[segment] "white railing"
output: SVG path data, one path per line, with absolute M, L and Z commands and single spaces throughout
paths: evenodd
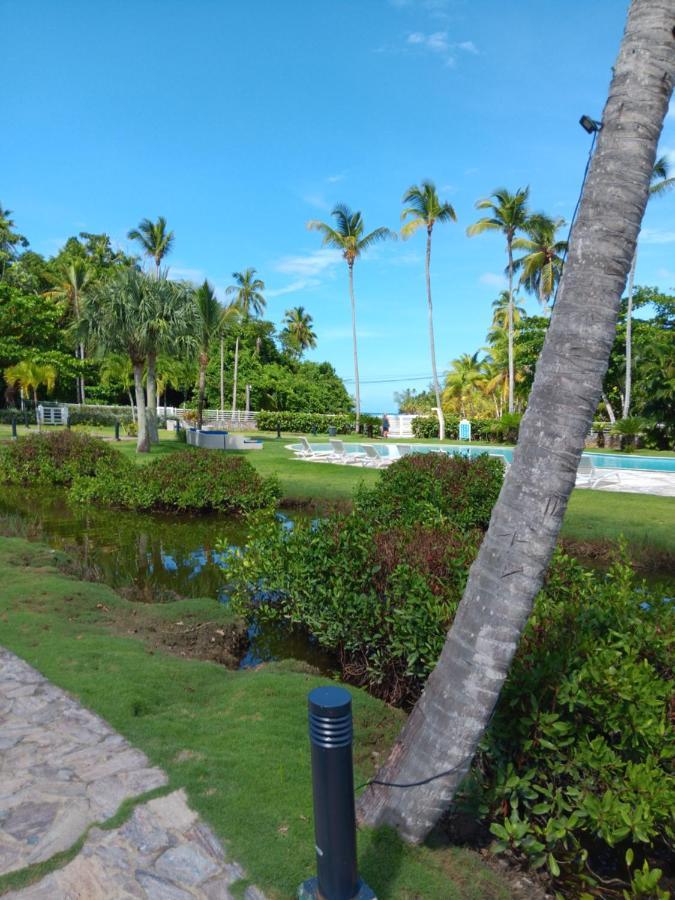
M 226 430 L 256 430 L 256 412 L 235 411 L 234 417 L 231 410 L 203 409 L 203 424 Z M 169 419 L 177 419 L 183 423 L 186 416 L 193 418 L 196 411 L 192 409 L 185 409 L 170 407 L 158 406 L 157 411 L 159 417 L 165 416 Z

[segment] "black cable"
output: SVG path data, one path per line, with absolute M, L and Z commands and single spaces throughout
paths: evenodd
M 422 786 L 449 775 L 460 769 L 466 763 L 466 759 L 459 764 L 443 772 L 434 775 L 419 781 L 408 783 L 396 783 L 388 782 L 376 779 L 372 779 L 360 785 L 355 789 L 355 793 L 364 788 L 371 785 L 379 785 L 389 787 L 405 789 L 415 787 Z
M 578 212 L 581 201 L 595 146 L 598 131 L 594 131 L 590 148 L 582 180 L 580 191 L 577 200 L 570 223 L 565 249 L 562 256 L 561 276 L 556 286 L 552 303 L 551 308 L 555 307 L 559 287 L 562 280 L 562 274 L 567 257 L 569 248 L 569 243 Z

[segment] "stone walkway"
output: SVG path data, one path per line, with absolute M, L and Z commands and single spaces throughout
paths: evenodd
M 104 722 L 13 654 L 0 647 L 0 876 L 47 859 L 73 845 L 92 825 L 102 824 L 117 812 L 122 802 L 168 784 L 167 776 Z M 245 875 L 237 864 L 227 860 L 223 848 L 210 830 L 189 807 L 182 789 L 138 805 L 124 825 L 111 831 L 92 827 L 81 851 L 71 862 L 27 888 L 3 895 L 18 900 L 179 900 L 230 900 L 229 886 Z M 262 893 L 250 886 L 245 893 L 246 900 L 264 900 Z

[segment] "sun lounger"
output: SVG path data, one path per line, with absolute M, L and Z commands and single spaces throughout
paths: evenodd
M 355 464 L 361 462 L 364 458 L 365 454 L 362 450 L 353 452 L 348 452 L 343 441 L 335 439 L 330 439 L 329 442 L 332 449 L 331 460 L 347 464 Z
M 301 450 L 295 450 L 296 457 L 309 460 L 324 461 L 332 458 L 333 454 L 332 450 L 318 450 L 313 448 L 306 437 L 302 436 L 300 439 Z
M 403 457 L 412 454 L 412 446 L 407 444 L 395 444 L 399 457 Z
M 603 471 L 595 466 L 590 456 L 582 455 L 579 464 L 577 472 L 576 485 L 580 487 L 588 487 L 592 489 L 602 484 L 616 483 L 620 483 L 620 477 L 619 472 L 615 470 Z
M 390 464 L 393 460 L 392 458 L 385 457 L 378 452 L 375 446 L 367 444 L 362 445 L 366 457 L 363 460 L 363 465 L 365 466 L 377 468 L 383 468 Z

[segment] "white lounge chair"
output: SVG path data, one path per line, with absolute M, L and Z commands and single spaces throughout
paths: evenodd
M 576 485 L 580 487 L 588 487 L 592 489 L 602 484 L 616 483 L 620 483 L 620 477 L 619 472 L 615 470 L 603 471 L 595 466 L 590 456 L 582 454 L 577 471 Z
M 333 454 L 332 450 L 318 450 L 313 448 L 306 437 L 301 436 L 300 439 L 301 450 L 294 450 L 296 457 L 308 460 L 322 461 L 326 461 L 332 458 Z
M 403 457 L 412 454 L 412 446 L 407 444 L 395 444 L 399 457 Z
M 383 468 L 389 465 L 393 460 L 393 458 L 389 458 L 382 455 L 378 452 L 375 446 L 367 444 L 362 445 L 365 452 L 365 457 L 362 464 L 365 466 L 377 468 Z
M 362 451 L 348 452 L 343 441 L 335 439 L 330 439 L 329 442 L 332 448 L 331 459 L 333 461 L 348 464 L 356 464 L 360 462 L 364 459 L 365 455 Z

